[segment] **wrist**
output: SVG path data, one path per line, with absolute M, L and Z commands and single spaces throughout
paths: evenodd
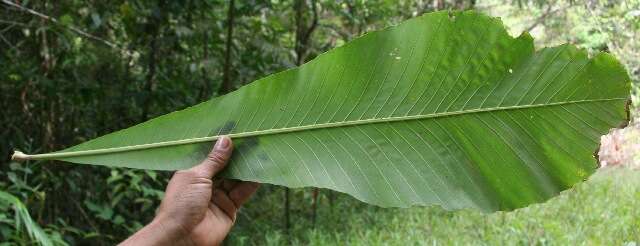
M 189 233 L 178 224 L 169 219 L 165 219 L 156 217 L 154 220 L 145 226 L 129 238 L 119 245 L 190 245 L 194 245 L 189 238 Z
M 151 231 L 155 231 L 157 235 L 162 237 L 164 242 L 168 242 L 171 245 L 193 245 L 189 237 L 189 231 L 185 230 L 183 226 L 171 219 L 161 216 L 157 216 L 154 220 L 145 227 L 149 227 Z

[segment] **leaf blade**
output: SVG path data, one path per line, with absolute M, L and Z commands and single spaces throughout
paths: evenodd
M 81 163 L 169 170 L 182 169 L 196 164 L 205 156 L 214 140 L 221 134 L 233 136 L 237 149 L 230 166 L 224 175 L 228 177 L 297 187 L 314 186 L 345 192 L 361 200 L 381 206 L 400 206 L 438 204 L 448 209 L 475 208 L 487 211 L 508 210 L 543 201 L 587 177 L 597 166 L 591 155 L 597 147 L 597 137 L 625 119 L 623 107 L 629 92 L 629 77 L 614 57 L 601 53 L 590 59 L 585 52 L 568 45 L 534 51 L 532 39 L 527 34 L 511 38 L 497 20 L 472 12 L 437 12 L 407 21 L 398 26 L 366 35 L 320 56 L 303 66 L 263 78 L 232 93 L 53 154 L 39 156 Z

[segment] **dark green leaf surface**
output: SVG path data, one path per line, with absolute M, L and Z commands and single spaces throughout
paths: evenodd
M 395 27 L 370 33 L 326 53 L 300 67 L 265 77 L 229 94 L 87 142 L 59 152 L 25 157 L 32 159 L 55 159 L 78 163 L 162 170 L 184 169 L 199 163 L 206 155 L 218 135 L 231 135 L 237 148 L 224 176 L 293 187 L 315 186 L 345 192 L 363 201 L 382 206 L 440 205 L 447 209 L 476 208 L 485 211 L 510 210 L 543 201 L 585 179 L 598 167 L 593 154 L 598 145 L 600 135 L 626 121 L 625 103 L 629 95 L 630 80 L 621 65 L 610 55 L 601 52 L 590 59 L 585 52 L 569 44 L 535 51 L 530 35 L 525 34 L 515 39 L 508 35 L 499 20 L 472 12 L 436 12 L 406 21 Z

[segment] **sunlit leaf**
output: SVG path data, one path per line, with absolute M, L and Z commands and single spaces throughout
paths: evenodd
M 201 162 L 219 135 L 231 135 L 236 146 L 232 161 L 223 176 L 295 187 L 314 186 L 345 192 L 363 201 L 381 206 L 440 205 L 447 209 L 476 208 L 485 211 L 509 210 L 545 200 L 587 178 L 598 166 L 593 154 L 597 148 L 600 135 L 626 121 L 625 103 L 629 95 L 630 80 L 622 66 L 610 54 L 600 53 L 589 58 L 585 52 L 571 45 L 535 50 L 532 39 L 527 33 L 515 38 L 508 35 L 499 20 L 473 12 L 436 12 L 406 21 L 397 26 L 370 33 L 319 56 L 303 66 L 260 79 L 229 94 L 90 141 L 56 153 L 18 157 L 34 159 L 55 159 L 78 163 L 162 170 L 184 169 Z

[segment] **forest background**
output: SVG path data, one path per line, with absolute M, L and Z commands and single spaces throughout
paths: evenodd
M 535 38 L 536 48 L 571 43 L 592 52 L 603 51 L 612 53 L 625 65 L 633 81 L 632 113 L 634 117 L 640 72 L 640 0 L 378 0 L 340 0 L 246 1 L 226 0 L 52 1 L 0 0 L 0 151 L 0 245 L 26 245 L 34 243 L 112 245 L 124 239 L 152 219 L 171 173 L 163 172 L 67 164 L 58 162 L 12 162 L 9 158 L 14 149 L 37 153 L 59 150 L 87 140 L 226 93 L 262 77 L 303 63 L 330 49 L 341 45 L 369 31 L 380 29 L 431 11 L 474 9 L 500 18 L 513 36 L 527 30 Z M 237 224 L 225 244 L 322 244 L 333 243 L 406 245 L 439 243 L 514 244 L 570 243 L 636 245 L 640 238 L 640 172 L 622 167 L 601 170 L 585 183 L 548 202 L 512 212 L 487 215 L 472 211 L 447 212 L 437 207 L 401 209 L 384 209 L 362 203 L 348 196 L 328 190 L 294 189 L 265 185 L 240 213 Z

